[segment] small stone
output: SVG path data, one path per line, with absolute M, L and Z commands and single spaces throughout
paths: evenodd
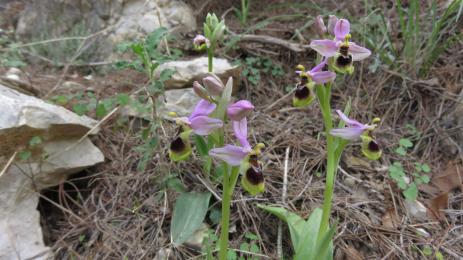
M 191 60 L 181 61 L 173 61 L 162 64 L 155 71 L 155 77 L 159 77 L 161 72 L 166 69 L 170 69 L 174 71 L 174 73 L 171 78 L 165 82 L 165 89 L 171 89 L 188 88 L 192 87 L 193 82 L 197 81 L 201 82 L 202 79 L 207 76 L 208 70 L 208 57 L 200 57 Z M 233 77 L 234 89 L 235 91 L 238 87 L 241 80 L 241 70 L 240 66 L 231 64 L 228 60 L 220 58 L 213 58 L 213 71 L 225 84 L 229 77 Z
M 404 203 L 406 211 L 409 217 L 414 218 L 420 221 L 423 221 L 427 219 L 427 208 L 420 202 L 416 200 L 412 201 L 408 200 L 405 200 L 405 203 Z

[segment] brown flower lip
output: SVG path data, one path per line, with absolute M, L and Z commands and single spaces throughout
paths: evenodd
M 174 152 L 180 152 L 184 150 L 186 146 L 184 142 L 181 138 L 182 137 L 178 136 L 171 142 L 170 149 Z

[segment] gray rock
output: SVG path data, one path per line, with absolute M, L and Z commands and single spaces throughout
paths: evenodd
M 188 116 L 193 110 L 194 106 L 198 103 L 200 99 L 194 92 L 192 88 L 186 89 L 179 89 L 167 90 L 164 95 L 164 97 L 160 97 L 159 101 L 161 105 L 158 109 L 158 117 L 169 118 L 167 115 L 170 112 L 174 112 L 178 114 L 178 116 Z
M 208 57 L 200 57 L 191 60 L 183 61 L 173 61 L 162 64 L 155 71 L 155 77 L 158 77 L 163 70 L 168 69 L 175 71 L 170 80 L 166 81 L 165 84 L 166 89 L 175 89 L 192 87 L 192 83 L 195 81 L 201 81 L 208 73 Z M 241 74 L 241 70 L 240 66 L 231 64 L 228 60 L 219 58 L 214 58 L 213 63 L 213 71 L 223 82 L 227 82 L 229 77 L 233 77 L 234 89 L 236 90 L 241 80 L 240 76 Z
M 0 175 L 0 239 L 0 259 L 24 259 L 38 256 L 33 259 L 46 259 L 49 255 L 49 248 L 44 245 L 42 233 L 40 226 L 40 217 L 37 208 L 40 190 L 60 183 L 70 175 L 104 160 L 103 153 L 86 138 L 79 140 L 86 133 L 95 126 L 96 122 L 89 118 L 79 116 L 61 107 L 49 104 L 37 98 L 22 94 L 16 91 L 0 85 L 0 109 L 3 111 L 0 116 L 0 160 L 2 164 L 2 170 L 14 152 L 25 150 L 30 139 L 34 136 L 40 136 L 44 142 L 33 149 L 26 148 L 32 152 L 30 157 L 25 161 L 16 158 L 7 170 Z
M 26 1 L 26 7 L 20 15 L 16 29 L 16 36 L 23 41 L 29 41 L 41 39 L 47 39 L 65 36 L 82 36 L 89 35 L 107 28 L 112 29 L 94 38 L 94 42 L 85 50 L 87 57 L 94 59 L 88 61 L 100 60 L 109 56 L 112 52 L 115 45 L 120 42 L 133 40 L 153 31 L 161 26 L 168 28 L 170 32 L 190 31 L 196 29 L 196 22 L 191 8 L 183 2 L 176 0 L 171 1 L 159 0 L 40 0 Z

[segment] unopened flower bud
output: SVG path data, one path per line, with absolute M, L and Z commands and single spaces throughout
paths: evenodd
M 317 34 L 321 37 L 323 37 L 327 31 L 327 29 L 324 23 L 323 19 L 324 18 L 320 15 L 316 17 L 314 24 L 314 28 Z
M 254 107 L 251 102 L 250 102 L 246 100 L 241 100 L 231 105 L 227 108 L 227 112 L 228 118 L 234 121 L 239 121 L 250 114 L 254 108 Z
M 209 97 L 208 92 L 199 82 L 195 81 L 193 83 L 193 89 L 196 95 L 202 98 L 202 99 L 209 100 Z
M 334 35 L 334 30 L 335 26 L 339 19 L 334 15 L 330 15 L 329 18 L 328 23 L 328 27 L 327 29 L 330 34 Z
M 223 90 L 225 87 L 220 79 L 216 76 L 212 74 L 211 74 L 203 79 L 203 83 L 205 86 L 210 95 L 215 96 L 219 96 L 222 94 Z

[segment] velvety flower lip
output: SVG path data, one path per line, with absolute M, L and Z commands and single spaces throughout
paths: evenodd
M 237 166 L 241 165 L 242 160 L 248 155 L 249 151 L 246 149 L 242 147 L 233 145 L 225 145 L 224 147 L 211 149 L 209 152 L 209 155 L 214 158 L 224 161 L 233 166 Z
M 348 118 L 342 111 L 338 110 L 336 110 L 336 111 L 341 119 L 345 122 L 347 127 L 343 128 L 333 129 L 329 133 L 334 136 L 340 137 L 347 140 L 354 140 L 358 139 L 362 135 L 365 130 L 369 130 L 374 129 L 375 125 L 371 126 L 367 124 L 363 124 L 355 120 Z
M 228 118 L 234 121 L 239 121 L 250 114 L 254 108 L 254 105 L 250 102 L 246 100 L 240 100 L 228 106 L 227 111 Z

